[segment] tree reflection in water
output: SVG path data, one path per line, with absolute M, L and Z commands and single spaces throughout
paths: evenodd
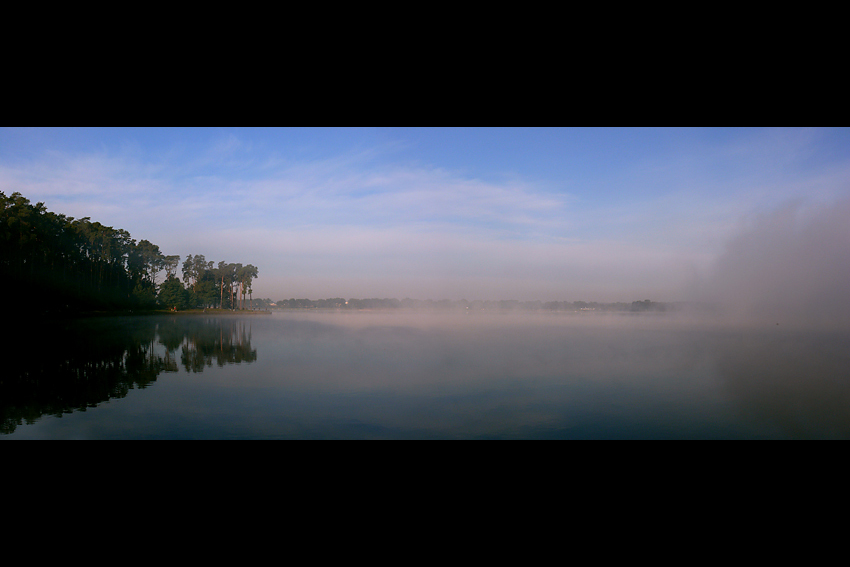
M 22 324 L 8 346 L 10 354 L 0 377 L 0 434 L 13 433 L 18 425 L 34 423 L 45 415 L 58 417 L 74 411 L 85 411 L 109 400 L 125 397 L 131 389 L 146 389 L 162 372 L 177 372 L 180 365 L 187 372 L 201 372 L 215 362 L 220 367 L 227 364 L 257 361 L 257 351 L 251 347 L 251 333 L 249 324 L 238 318 L 153 316 L 149 317 L 110 317 Z M 176 355 L 180 348 L 179 367 Z
M 255 361 L 258 353 L 251 346 L 251 331 L 244 321 L 215 319 L 206 320 L 186 319 L 178 321 L 174 320 L 169 322 L 177 326 L 164 325 L 159 334 L 165 338 L 160 341 L 169 349 L 174 349 L 178 343 L 181 351 L 180 363 L 187 372 L 202 372 L 205 367 L 210 367 L 215 363 L 219 367 L 229 364 Z

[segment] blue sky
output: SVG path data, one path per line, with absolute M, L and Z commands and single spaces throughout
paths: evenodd
M 0 132 L 0 192 L 18 191 L 34 202 L 43 201 L 49 210 L 126 229 L 136 240 L 149 239 L 166 254 L 203 254 L 208 260 L 252 263 L 260 268 L 254 296 L 273 298 L 365 297 L 614 301 L 690 299 L 737 236 L 781 208 L 793 206 L 800 220 L 846 201 L 850 193 L 850 129 L 768 128 L 726 129 L 448 128 L 244 129 L 240 128 L 90 129 L 3 128 Z

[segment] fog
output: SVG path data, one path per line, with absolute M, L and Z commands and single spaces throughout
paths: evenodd
M 828 205 L 806 206 L 800 202 L 790 203 L 757 218 L 731 239 L 712 267 L 710 273 L 698 284 L 697 299 L 715 305 L 726 321 L 799 325 L 809 327 L 850 325 L 850 198 L 846 197 Z

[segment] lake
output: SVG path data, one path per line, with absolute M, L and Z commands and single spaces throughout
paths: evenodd
M 91 318 L 22 324 L 7 343 L 9 358 L 0 383 L 0 439 L 841 439 L 850 437 L 850 332 L 841 329 L 821 330 L 774 325 L 732 325 L 663 313 L 609 314 L 549 312 L 305 311 L 294 310 L 266 315 L 169 315 Z

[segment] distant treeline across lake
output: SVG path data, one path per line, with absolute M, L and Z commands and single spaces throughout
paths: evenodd
M 676 304 L 656 302 L 649 300 L 634 301 L 630 303 L 623 302 L 605 303 L 578 301 L 545 301 L 493 300 L 431 300 L 384 298 L 352 299 L 334 298 L 312 300 L 292 298 L 275 302 L 270 300 L 254 299 L 255 306 L 268 309 L 424 309 L 477 311 L 482 310 L 515 310 L 584 311 L 666 311 L 676 309 Z

